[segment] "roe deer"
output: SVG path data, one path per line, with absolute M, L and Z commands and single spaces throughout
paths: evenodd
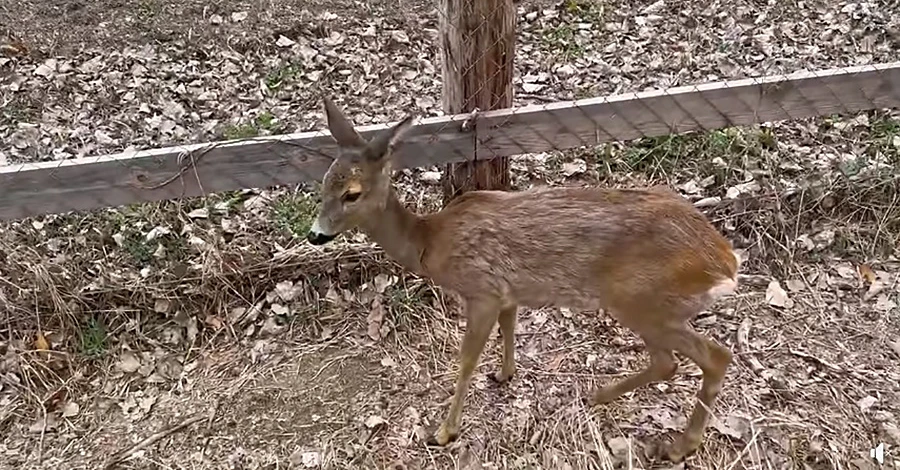
M 470 380 L 495 322 L 503 339 L 502 366 L 492 378 L 501 384 L 515 375 L 514 340 L 517 307 L 563 306 L 581 310 L 604 310 L 642 338 L 651 360 L 647 369 L 594 391 L 592 404 L 604 404 L 647 383 L 671 379 L 677 368 L 673 350 L 697 363 L 703 374 L 701 389 L 685 430 L 663 455 L 678 463 L 700 446 L 707 422 L 733 356 L 728 349 L 694 331 L 687 321 L 718 298 L 736 290 L 740 258 L 728 242 L 691 203 L 668 189 L 627 190 L 574 188 L 536 189 L 518 192 L 472 191 L 459 196 L 438 213 L 420 216 L 403 207 L 391 186 L 391 151 L 412 122 L 412 115 L 366 142 L 328 96 L 324 100 L 327 124 L 339 150 L 323 179 L 321 208 L 306 239 L 317 246 L 352 228 L 359 228 L 404 267 L 462 296 L 467 322 L 459 358 L 459 371 L 448 415 L 428 442 L 445 445 L 458 437 L 462 411 Z

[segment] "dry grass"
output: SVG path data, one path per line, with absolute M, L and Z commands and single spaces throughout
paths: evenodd
M 126 243 L 114 248 L 92 240 L 55 252 L 38 243 L 24 252 L 22 240 L 54 239 L 74 226 L 91 228 L 130 224 L 104 214 L 50 218 L 40 236 L 28 221 L 5 233 L 3 271 L 16 273 L 17 289 L 3 289 L 12 341 L 6 345 L 4 370 L 18 377 L 10 409 L 1 420 L 9 431 L 10 461 L 21 467 L 92 468 L 114 452 L 126 452 L 124 468 L 222 468 L 276 468 L 316 461 L 324 468 L 659 468 L 655 446 L 682 428 L 699 384 L 699 369 L 685 361 L 674 381 L 641 389 L 610 405 L 590 411 L 582 402 L 593 388 L 643 367 L 646 361 L 636 337 L 597 312 L 522 311 L 517 331 L 518 374 L 510 384 L 498 387 L 484 375 L 499 366 L 499 344 L 489 345 L 466 408 L 463 439 L 444 450 L 425 447 L 421 439 L 440 422 L 452 389 L 456 357 L 464 324 L 453 303 L 423 281 L 405 273 L 367 243 L 344 242 L 329 248 L 310 247 L 291 236 L 285 214 L 305 212 L 304 195 L 267 194 L 265 203 L 250 193 L 206 200 L 143 206 L 129 216 L 150 222 L 146 226 L 192 227 L 190 233 L 209 242 L 186 250 L 183 259 L 154 259 L 152 273 L 140 277 L 140 251 Z M 816 198 L 801 198 L 763 189 L 755 196 L 718 204 L 709 216 L 739 243 L 743 233 L 749 262 L 740 294 L 715 306 L 695 322 L 698 329 L 738 352 L 704 447 L 687 464 L 707 468 L 866 468 L 868 449 L 878 441 L 890 442 L 898 411 L 897 318 L 894 310 L 882 311 L 864 294 L 872 281 L 859 277 L 857 256 L 863 254 L 881 282 L 897 283 L 897 260 L 866 249 L 893 208 L 869 185 L 835 181 Z M 628 173 L 589 172 L 574 179 L 544 168 L 551 184 L 619 184 L 705 178 L 703 158 L 685 159 L 680 170 Z M 848 243 L 807 252 L 787 245 L 825 220 L 839 233 L 869 234 Z M 438 191 L 427 191 L 410 175 L 399 175 L 398 189 L 421 210 L 435 208 Z M 74 272 L 89 259 L 121 270 L 107 273 L 99 287 L 85 291 Z M 104 346 L 94 358 L 84 355 L 85 316 L 99 319 L 107 332 Z M 127 451 L 140 440 L 199 415 L 205 418 L 132 454 Z M 198 207 L 220 207 L 222 199 L 245 208 L 200 221 L 185 216 Z M 769 305 L 765 294 L 771 278 L 780 280 L 792 302 L 786 309 Z M 38 319 L 55 352 L 49 359 L 29 344 Z M 822 209 L 822 198 L 846 194 L 842 207 L 866 207 L 868 214 Z M 214 230 L 224 219 L 245 228 L 226 241 Z M 133 350 L 141 368 L 124 373 L 121 364 L 125 350 Z M 287 302 L 279 299 L 278 284 L 296 286 Z M 750 325 L 747 344 L 736 344 L 742 321 Z M 72 402 L 80 404 L 77 416 L 59 416 Z M 624 147 L 610 161 L 622 161 L 634 147 Z M 713 194 L 738 181 L 728 176 Z M 517 171 L 518 185 L 535 175 Z M 568 162 L 590 153 L 556 157 Z M 52 263 L 54 256 L 83 262 Z M 52 314 L 35 316 L 30 304 Z M 239 315 L 258 306 L 257 317 Z M 175 277 L 178 262 L 189 267 Z M 770 225 L 785 218 L 794 224 Z
M 342 468 L 582 469 L 667 468 L 654 449 L 683 427 L 699 384 L 699 369 L 684 360 L 673 382 L 651 385 L 591 411 L 582 402 L 594 388 L 644 367 L 647 361 L 637 337 L 600 313 L 545 309 L 520 312 L 516 341 L 518 374 L 508 385 L 497 386 L 485 376 L 499 367 L 499 342 L 489 342 L 466 406 L 461 439 L 446 449 L 426 448 L 422 438 L 441 422 L 455 379 L 456 356 L 465 324 L 452 297 L 399 268 L 355 233 L 324 249 L 302 242 L 313 201 L 305 190 L 279 188 L 11 222 L 0 226 L 0 468 L 96 469 L 115 456 L 120 468 Z M 703 447 L 683 468 L 825 469 L 874 468 L 868 449 L 883 441 L 895 455 L 900 445 L 900 318 L 897 308 L 900 179 L 897 175 L 900 121 L 895 113 L 874 113 L 654 139 L 514 158 L 513 175 L 517 190 L 533 184 L 625 186 L 668 183 L 695 201 L 705 199 L 704 211 L 747 257 L 741 290 L 695 320 L 696 328 L 737 352 Z M 211 118 L 230 120 L 223 132 L 239 135 L 311 126 L 310 89 L 284 87 L 274 99 L 297 93 L 269 115 L 242 107 L 262 79 L 284 76 L 286 63 L 265 58 L 278 53 L 270 36 L 277 31 L 316 45 L 331 31 L 305 27 L 315 15 L 294 11 L 282 17 L 269 10 L 229 4 L 204 12 L 201 3 L 147 1 L 138 3 L 96 2 L 65 11 L 85 28 L 59 28 L 59 19 L 39 14 L 41 2 L 19 2 L 25 23 L 47 33 L 33 39 L 38 64 L 46 54 L 151 41 L 173 45 L 176 65 L 204 54 L 204 43 L 222 36 L 227 48 L 244 50 L 248 74 L 233 93 L 205 110 Z M 590 53 L 590 42 L 563 23 L 538 31 L 542 18 L 528 24 L 522 42 L 576 60 Z M 419 169 L 397 173 L 397 187 L 407 203 L 421 211 L 436 210 L 439 191 Z M 388 119 L 400 109 L 381 109 L 397 95 L 437 96 L 435 84 L 422 72 L 424 88 L 367 94 L 367 119 Z M 196 32 L 195 43 L 179 44 L 194 19 L 245 8 L 257 11 L 244 22 Z M 0 116 L 0 125 L 41 115 L 38 95 L 18 93 Z M 411 11 L 428 14 L 428 7 L 407 4 L 388 26 L 408 25 L 411 49 L 428 43 Z M 117 137 L 145 139 L 144 116 L 118 109 L 93 115 L 106 126 L 126 115 L 135 121 Z M 646 86 L 666 80 L 649 74 L 628 79 Z M 399 10 L 391 1 L 369 5 L 379 14 Z M 619 22 L 617 8 L 604 8 L 600 22 Z M 559 96 L 585 92 L 571 78 Z M 523 59 L 526 68 L 549 58 L 534 52 Z M 563 16 L 583 8 L 575 1 L 559 6 Z M 101 20 L 110 22 L 102 35 L 89 35 Z M 644 7 L 622 4 L 625 17 Z M 342 93 L 353 83 L 331 82 Z M 148 101 L 163 109 L 168 98 Z M 612 79 L 602 90 L 620 87 Z M 829 59 L 818 53 L 811 64 Z

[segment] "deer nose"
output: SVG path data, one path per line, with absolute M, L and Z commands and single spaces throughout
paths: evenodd
M 324 235 L 326 234 L 310 231 L 306 237 L 309 243 L 316 245 L 322 245 L 332 240 L 337 236 L 333 235 Z

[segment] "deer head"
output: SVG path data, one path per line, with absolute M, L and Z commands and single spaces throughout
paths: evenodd
M 342 232 L 356 228 L 368 217 L 376 216 L 383 211 L 391 191 L 391 152 L 402 135 L 411 126 L 413 118 L 411 114 L 391 128 L 383 131 L 370 141 L 363 139 L 342 112 L 329 98 L 324 97 L 324 107 L 328 127 L 337 145 L 337 155 L 323 178 L 321 189 L 321 205 L 316 219 L 306 238 L 312 244 L 319 245 L 329 242 Z

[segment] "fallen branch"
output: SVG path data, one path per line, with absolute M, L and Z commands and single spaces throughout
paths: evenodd
M 182 430 L 193 424 L 208 418 L 207 414 L 199 414 L 185 420 L 181 423 L 156 433 L 135 444 L 130 448 L 111 457 L 103 467 L 106 470 L 112 469 L 111 468 L 129 458 L 138 451 L 151 445 L 165 437 L 166 437 Z
M 849 375 L 856 379 L 864 382 L 869 380 L 859 372 L 854 370 L 846 370 L 819 357 L 817 357 L 799 350 L 791 349 L 788 351 L 793 355 L 798 357 L 820 365 L 836 373 L 844 373 Z
M 776 375 L 776 373 L 768 369 L 750 352 L 749 341 L 749 334 L 752 322 L 750 318 L 745 318 L 741 323 L 737 331 L 737 345 L 741 356 L 751 370 L 759 377 L 766 381 L 770 388 L 788 398 L 792 394 L 787 385 L 786 381 Z
M 767 276 L 750 274 L 738 274 L 738 280 L 739 284 L 752 286 L 759 287 L 767 287 L 771 280 L 771 277 Z
M 794 349 L 790 349 L 789 352 L 793 355 L 798 357 L 818 364 L 822 366 L 835 372 L 845 372 L 842 368 L 823 359 L 801 351 Z

